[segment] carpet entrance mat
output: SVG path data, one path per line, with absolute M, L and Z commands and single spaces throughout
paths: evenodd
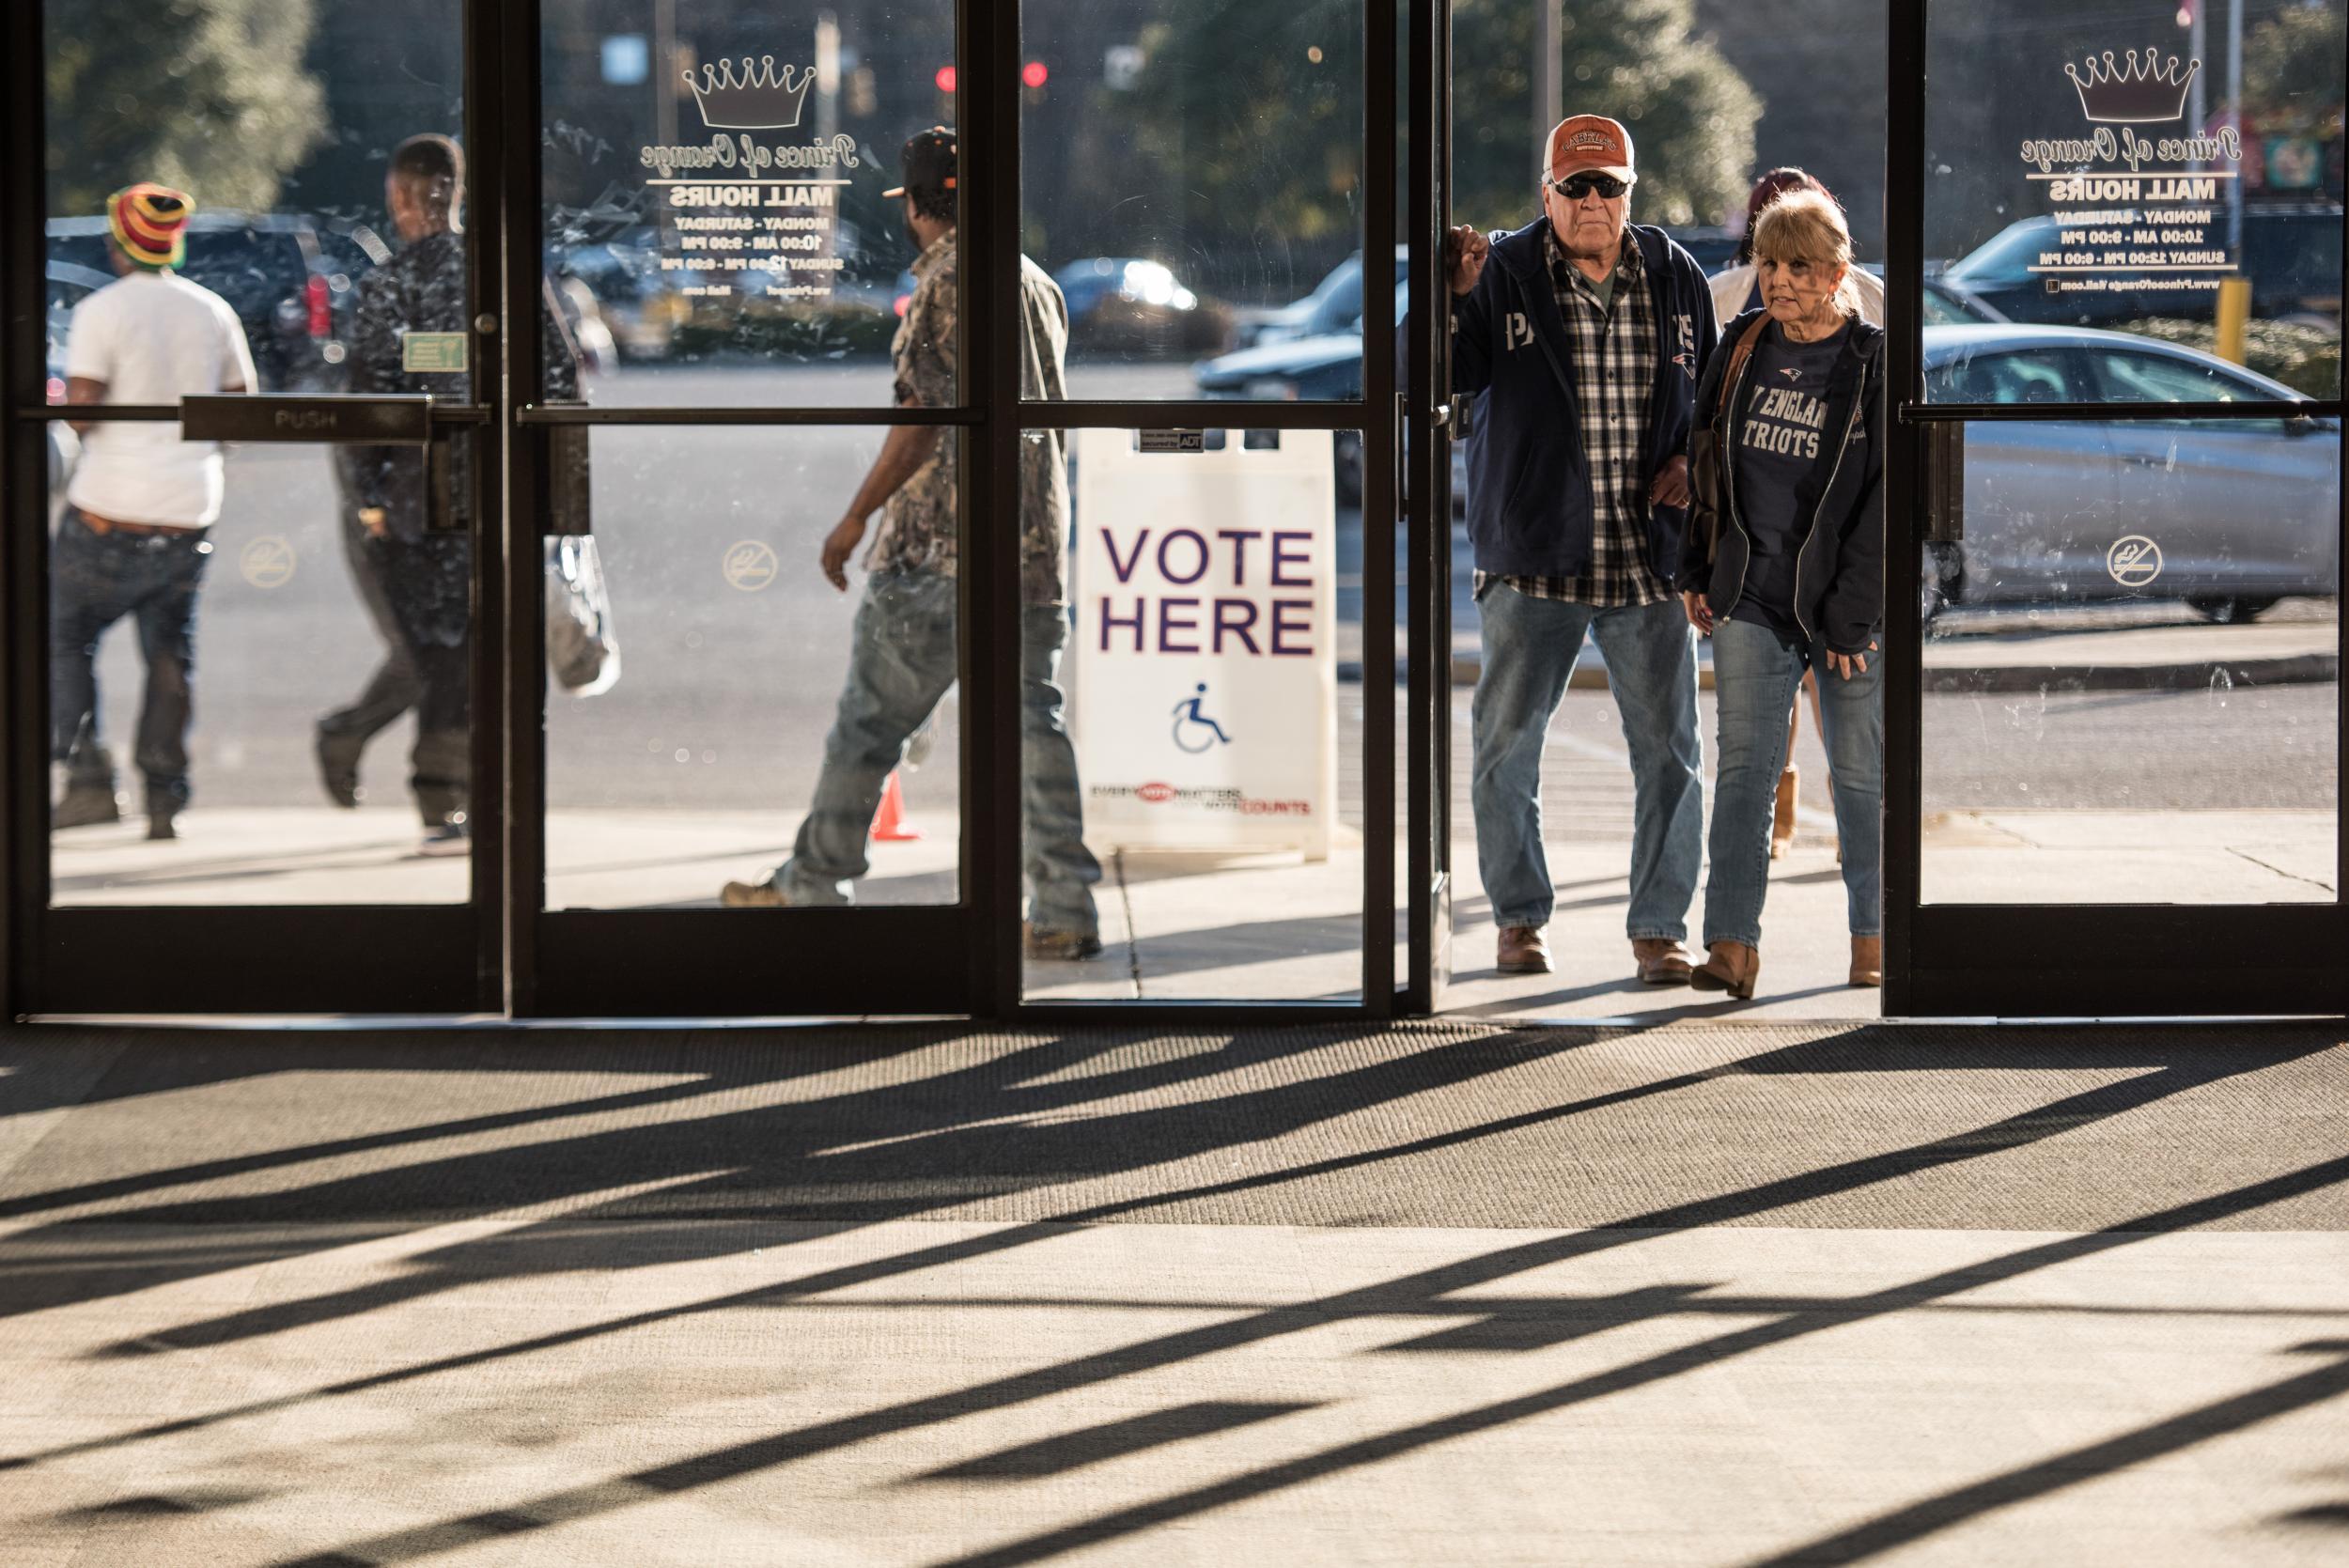
M 2349 1153 L 2349 1052 L 2340 1025 L 1998 1029 L 1901 1025 L 1552 1029 L 1439 1021 L 1385 1028 L 1326 1026 L 1176 1032 L 916 1026 L 758 1031 L 298 1033 L 20 1026 L 0 1033 L 0 1219 L 16 1227 L 91 1220 L 164 1225 L 412 1224 L 476 1217 L 878 1219 L 1519 1227 L 1763 1225 L 2092 1230 L 2317 1170 Z M 2321 1182 L 2193 1216 L 2192 1224 L 2337 1230 L 2349 1217 L 2339 1189 Z

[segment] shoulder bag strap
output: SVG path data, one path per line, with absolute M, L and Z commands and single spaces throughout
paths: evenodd
M 1720 387 L 1721 409 L 1731 415 L 1730 439 L 1735 441 L 1735 410 L 1728 407 L 1729 400 L 1734 395 L 1737 380 L 1770 318 L 1766 313 L 1756 318 L 1739 336 L 1733 348 Z M 1707 562 L 1717 558 L 1721 518 L 1718 507 L 1708 516 Z M 1718 459 L 1724 462 L 1734 461 L 1734 455 L 1725 447 Z

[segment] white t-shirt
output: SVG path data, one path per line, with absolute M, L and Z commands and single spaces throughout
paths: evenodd
M 67 376 L 105 382 L 107 403 L 137 405 L 176 404 L 185 396 L 256 389 L 257 380 L 243 330 L 232 307 L 216 294 L 175 273 L 133 272 L 85 298 L 71 312 L 67 350 Z M 109 520 L 163 525 L 208 526 L 218 517 L 224 497 L 224 461 L 217 442 L 182 441 L 176 423 L 97 423 L 83 434 L 83 448 L 67 497 L 72 506 Z

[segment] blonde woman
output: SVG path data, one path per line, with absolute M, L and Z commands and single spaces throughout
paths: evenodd
M 1754 228 L 1762 211 L 1786 193 L 1808 190 L 1833 199 L 1832 193 L 1813 176 L 1796 166 L 1780 166 L 1760 177 L 1750 190 L 1743 231 L 1733 263 L 1709 280 L 1718 322 L 1725 323 L 1762 304 L 1761 287 L 1753 255 Z M 1790 711 L 1788 760 L 1779 779 L 1771 841 L 1771 858 L 1780 858 L 1791 849 L 1797 824 L 1797 806 L 1799 780 L 1792 755 L 1799 705 Z M 1885 323 L 1883 285 L 1865 269 L 1853 268 L 1847 281 L 1857 291 L 1860 318 L 1881 328 Z M 1815 676 L 1806 674 L 1803 685 L 1813 717 L 1814 728 L 1819 726 L 1819 696 Z
M 1766 893 L 1774 796 L 1787 749 L 1787 713 L 1806 669 L 1817 675 L 1847 892 L 1853 985 L 1880 985 L 1881 623 L 1883 603 L 1882 332 L 1859 318 L 1848 231 L 1839 207 L 1822 193 L 1794 192 L 1765 209 L 1754 225 L 1756 273 L 1763 303 L 1732 322 L 1700 385 L 1690 462 L 1695 505 L 1680 582 L 1688 620 L 1714 643 L 1719 757 L 1703 922 L 1708 956 L 1692 977 L 1696 987 L 1750 998 L 1758 976 L 1760 920 Z

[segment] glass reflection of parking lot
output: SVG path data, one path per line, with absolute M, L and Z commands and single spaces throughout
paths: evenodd
M 1923 896 L 1927 902 L 2236 904 L 2326 901 L 2337 898 L 2339 447 L 2330 421 L 2165 421 L 1965 425 L 1946 445 L 1962 475 L 1962 498 L 1937 524 L 1919 570 L 1930 622 L 1922 673 Z

